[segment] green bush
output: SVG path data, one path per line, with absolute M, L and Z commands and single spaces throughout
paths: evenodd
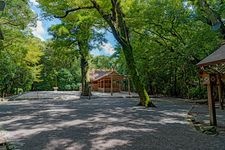
M 205 88 L 198 87 L 194 87 L 190 89 L 189 90 L 189 94 L 188 92 L 189 98 L 195 99 L 199 99 L 206 98 L 207 94 L 207 92 Z
M 71 85 L 65 85 L 64 90 L 69 90 L 67 91 L 72 90 L 71 87 Z

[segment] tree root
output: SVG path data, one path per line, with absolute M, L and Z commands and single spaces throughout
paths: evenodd
M 152 107 L 157 108 L 156 105 L 155 105 L 151 102 L 147 104 L 149 105 L 146 106 L 141 104 L 143 103 L 140 102 L 136 105 L 139 106 Z

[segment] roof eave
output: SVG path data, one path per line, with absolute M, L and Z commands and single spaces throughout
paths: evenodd
M 200 67 L 205 66 L 213 65 L 221 63 L 224 63 L 225 61 L 225 59 L 220 59 L 222 60 L 219 60 L 208 62 L 203 63 L 205 62 L 202 63 L 200 62 L 196 65 Z

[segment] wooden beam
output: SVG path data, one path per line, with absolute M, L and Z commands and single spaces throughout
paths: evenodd
M 208 105 L 210 120 L 210 125 L 216 126 L 217 124 L 216 116 L 215 103 L 215 99 L 213 95 L 213 88 L 215 87 L 216 83 L 216 76 L 214 75 L 209 74 L 209 81 L 207 86 L 208 98 Z

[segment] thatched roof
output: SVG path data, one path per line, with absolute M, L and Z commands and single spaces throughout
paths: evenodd
M 103 77 L 113 71 L 98 70 L 95 70 L 91 72 L 90 75 L 90 79 L 93 80 L 98 80 L 98 79 Z
M 196 65 L 201 66 L 205 66 L 209 65 L 216 64 L 224 63 L 225 61 L 225 45 L 222 45 L 220 48 L 205 58 Z
M 124 76 L 119 74 L 114 70 L 108 71 L 110 70 L 104 71 L 106 70 L 95 70 L 90 73 L 90 77 L 91 81 L 96 81 L 105 77 L 113 74 L 114 77 L 116 77 L 116 76 L 122 79 L 123 77 L 124 79 Z

